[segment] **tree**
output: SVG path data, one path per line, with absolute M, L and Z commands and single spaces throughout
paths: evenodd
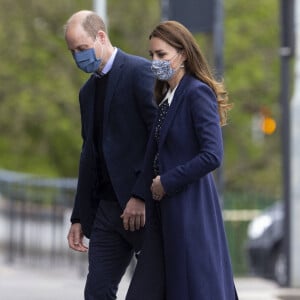
M 85 1 L 73 1 L 54 1 L 50 3 L 36 0 L 16 2 L 16 1 L 1 0 L 1 31 L 0 38 L 3 46 L 0 53 L 2 58 L 1 63 L 0 79 L 1 85 L 0 92 L 1 110 L 0 127 L 2 134 L 0 140 L 0 165 L 5 168 L 53 175 L 72 176 L 76 174 L 77 164 L 73 162 L 78 159 L 80 148 L 80 124 L 78 111 L 77 90 L 84 78 L 78 72 L 75 76 L 76 69 L 66 48 L 63 37 L 63 25 L 70 14 L 75 10 L 84 8 Z
M 80 0 L 53 1 L 49 2 L 34 0 L 20 1 L 0 0 L 0 40 L 2 45 L 0 52 L 2 59 L 0 63 L 0 101 L 1 105 L 0 118 L 0 167 L 16 170 L 56 176 L 76 176 L 81 143 L 80 132 L 80 120 L 78 102 L 78 91 L 87 76 L 77 69 L 66 47 L 63 35 L 63 25 L 71 14 L 80 9 L 92 9 L 92 1 Z M 230 0 L 225 2 L 225 39 L 224 56 L 225 66 L 224 79 L 234 108 L 229 116 L 229 125 L 224 128 L 225 155 L 224 166 L 224 175 L 227 189 L 236 189 L 267 190 L 274 194 L 280 194 L 280 160 L 279 131 L 265 138 L 264 143 L 258 144 L 251 138 L 253 117 L 262 107 L 268 107 L 277 121 L 279 117 L 279 59 L 277 51 L 279 43 L 279 31 L 278 2 L 273 0 L 263 0 L 259 3 Z M 136 0 L 127 1 L 117 0 L 107 1 L 110 38 L 113 44 L 128 52 L 148 57 L 148 35 L 160 19 L 160 2 L 155 0 L 144 1 Z M 209 51 L 206 41 L 197 35 L 201 48 Z
M 281 192 L 280 183 L 280 132 L 276 131 L 273 135 L 266 137 L 263 143 L 257 143 L 252 137 L 252 127 L 253 117 L 264 107 L 268 107 L 277 121 L 280 115 L 279 108 L 279 58 L 278 54 L 279 40 L 279 28 L 278 1 L 264 0 L 258 4 L 254 2 L 226 1 L 225 42 L 225 80 L 231 100 L 234 104 L 234 108 L 230 114 L 229 126 L 224 129 L 225 146 L 226 144 L 224 175 L 227 181 L 227 185 L 233 189 L 257 191 L 262 190 L 267 191 L 277 197 Z

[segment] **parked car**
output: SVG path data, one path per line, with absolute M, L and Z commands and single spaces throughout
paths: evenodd
M 249 223 L 248 230 L 248 238 L 246 244 L 247 259 L 250 272 L 255 275 L 275 280 L 279 285 L 283 286 L 287 284 L 286 265 L 286 256 L 283 250 L 284 222 L 284 207 L 282 202 L 278 202 L 264 210 L 261 214 L 256 217 Z

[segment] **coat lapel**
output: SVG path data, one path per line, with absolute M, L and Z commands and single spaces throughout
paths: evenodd
M 104 132 L 105 132 L 108 123 L 108 119 L 111 103 L 113 96 L 117 88 L 118 83 L 121 73 L 121 68 L 123 67 L 124 63 L 124 56 L 123 52 L 119 49 L 118 49 L 112 68 L 109 73 L 109 75 L 106 94 L 104 106 L 104 113 L 103 128 Z
M 94 105 L 95 99 L 96 85 L 95 76 L 94 78 L 93 74 L 88 83 L 89 84 L 87 88 L 85 89 L 88 91 L 88 95 L 84 97 L 84 100 L 82 100 L 88 112 L 89 113 L 85 114 L 87 116 L 85 120 L 87 120 L 88 123 L 87 128 L 89 129 L 87 134 L 92 138 L 93 138 L 94 126 Z
M 166 117 L 162 126 L 161 131 L 159 147 L 160 149 L 164 143 L 165 140 L 168 132 L 168 130 L 173 121 L 177 111 L 182 102 L 185 89 L 184 90 L 186 78 L 188 76 L 185 76 L 181 81 L 175 93 L 171 104 Z

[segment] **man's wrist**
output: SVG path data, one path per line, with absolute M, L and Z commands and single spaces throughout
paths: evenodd
M 141 197 L 135 194 L 130 195 L 134 198 L 135 198 L 143 202 L 145 202 L 145 200 Z
M 80 219 L 74 218 L 71 219 L 71 224 L 73 224 L 80 223 Z

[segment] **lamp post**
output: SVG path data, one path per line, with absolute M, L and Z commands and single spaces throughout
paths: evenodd
M 299 217 L 300 213 L 300 184 L 299 186 L 300 178 L 300 158 L 299 154 L 300 142 L 300 130 L 299 132 L 300 121 L 299 117 L 300 111 L 300 0 L 294 2 L 294 16 L 290 16 L 294 20 L 295 36 L 295 50 L 294 79 L 294 91 L 291 103 L 291 156 L 291 176 L 290 215 L 290 237 L 291 235 L 290 244 L 290 285 L 293 287 L 300 287 L 300 255 L 299 257 L 300 248 L 299 231 L 300 221 Z
M 96 13 L 102 18 L 106 26 L 108 27 L 107 12 L 106 0 L 93 0 L 93 8 Z

